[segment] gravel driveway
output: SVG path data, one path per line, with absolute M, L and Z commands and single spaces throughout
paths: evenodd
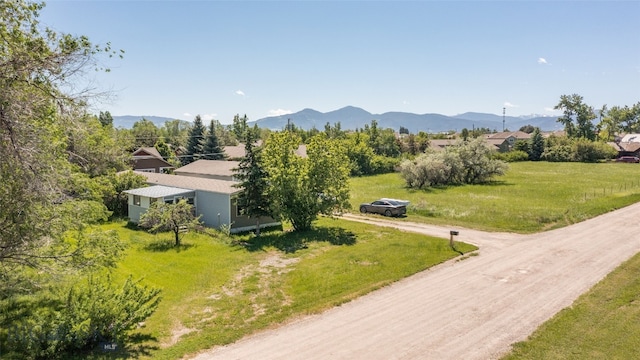
M 568 227 L 532 235 L 497 233 L 393 221 L 378 216 L 365 218 L 349 214 L 349 219 L 447 238 L 450 230 L 460 230 L 456 240 L 471 243 L 480 247 L 479 254 L 460 261 L 451 261 L 420 273 L 318 315 L 305 317 L 275 329 L 264 331 L 227 346 L 214 348 L 197 355 L 196 359 L 465 359 L 494 359 L 509 351 L 511 343 L 523 340 L 545 321 L 567 306 L 624 261 L 640 251 L 640 203 Z

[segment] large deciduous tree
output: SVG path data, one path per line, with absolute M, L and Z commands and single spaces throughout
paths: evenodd
M 108 158 L 102 151 L 103 131 L 97 119 L 87 117 L 87 92 L 71 93 L 69 89 L 77 89 L 82 82 L 83 69 L 99 67 L 98 54 L 114 55 L 109 46 L 95 46 L 85 37 L 77 37 L 41 28 L 38 22 L 38 13 L 44 5 L 25 1 L 0 1 L 0 184 L 0 310 L 0 350 L 10 358 L 42 358 L 63 357 L 62 352 L 86 348 L 99 337 L 109 335 L 96 328 L 87 338 L 69 334 L 70 326 L 76 326 L 76 330 L 98 320 L 102 314 L 82 314 L 72 322 L 67 321 L 55 322 L 46 319 L 62 320 L 71 310 L 67 306 L 83 296 L 76 293 L 60 294 L 57 290 L 62 286 L 72 284 L 108 267 L 113 267 L 124 246 L 115 232 L 96 230 L 91 225 L 106 219 L 109 213 L 99 197 L 98 182 L 89 177 L 108 171 L 93 163 Z M 126 303 L 124 310 L 134 312 L 148 304 L 153 309 L 154 293 L 147 300 L 126 294 L 120 297 L 121 303 L 113 303 L 115 289 L 105 288 L 104 306 L 114 308 Z M 31 327 L 35 336 L 7 339 L 7 329 L 23 325 Z M 146 289 L 134 284 L 131 289 L 138 294 L 146 293 Z
M 561 95 L 559 103 L 554 108 L 554 109 L 563 111 L 563 116 L 556 120 L 565 126 L 565 131 L 568 138 L 584 138 L 590 140 L 595 140 L 596 135 L 593 120 L 597 118 L 592 107 L 583 102 L 583 97 L 577 94 L 570 95 Z
M 348 208 L 348 202 L 349 194 L 348 190 L 349 162 L 344 149 L 338 141 L 327 139 L 325 134 L 316 135 L 308 142 L 307 151 L 308 158 L 303 158 L 295 154 L 300 142 L 300 138 L 289 130 L 278 133 L 273 133 L 268 139 L 263 150 L 263 162 L 268 174 L 268 193 L 274 215 L 290 222 L 296 231 L 302 231 L 310 229 L 313 221 L 321 214 L 330 215 Z

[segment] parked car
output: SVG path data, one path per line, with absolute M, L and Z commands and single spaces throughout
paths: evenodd
M 640 158 L 635 156 L 622 156 L 616 159 L 617 162 L 636 163 L 640 163 Z
M 406 214 L 406 206 L 402 203 L 392 200 L 384 200 L 380 199 L 369 203 L 364 203 L 360 205 L 360 213 L 374 213 L 381 214 L 387 216 L 398 216 Z

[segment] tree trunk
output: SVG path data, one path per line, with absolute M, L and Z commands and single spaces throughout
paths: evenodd
M 181 246 L 180 245 L 180 228 L 178 227 L 174 230 L 175 240 L 175 247 Z
M 256 219 L 256 232 L 255 230 L 256 237 L 259 237 L 260 235 L 260 221 L 259 217 L 257 218 Z

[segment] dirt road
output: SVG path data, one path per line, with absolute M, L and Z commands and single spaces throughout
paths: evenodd
M 344 305 L 315 316 L 309 316 L 276 329 L 262 332 L 227 346 L 215 348 L 198 355 L 197 359 L 477 359 L 494 359 L 508 351 L 512 343 L 523 340 L 543 322 L 571 303 L 621 263 L 640 251 L 640 203 L 587 221 L 557 230 L 528 236 L 460 229 L 457 239 L 480 246 L 479 255 L 458 262 L 452 261 L 415 275 Z M 395 223 L 376 217 L 371 223 L 448 238 L 450 228 L 419 224 Z

